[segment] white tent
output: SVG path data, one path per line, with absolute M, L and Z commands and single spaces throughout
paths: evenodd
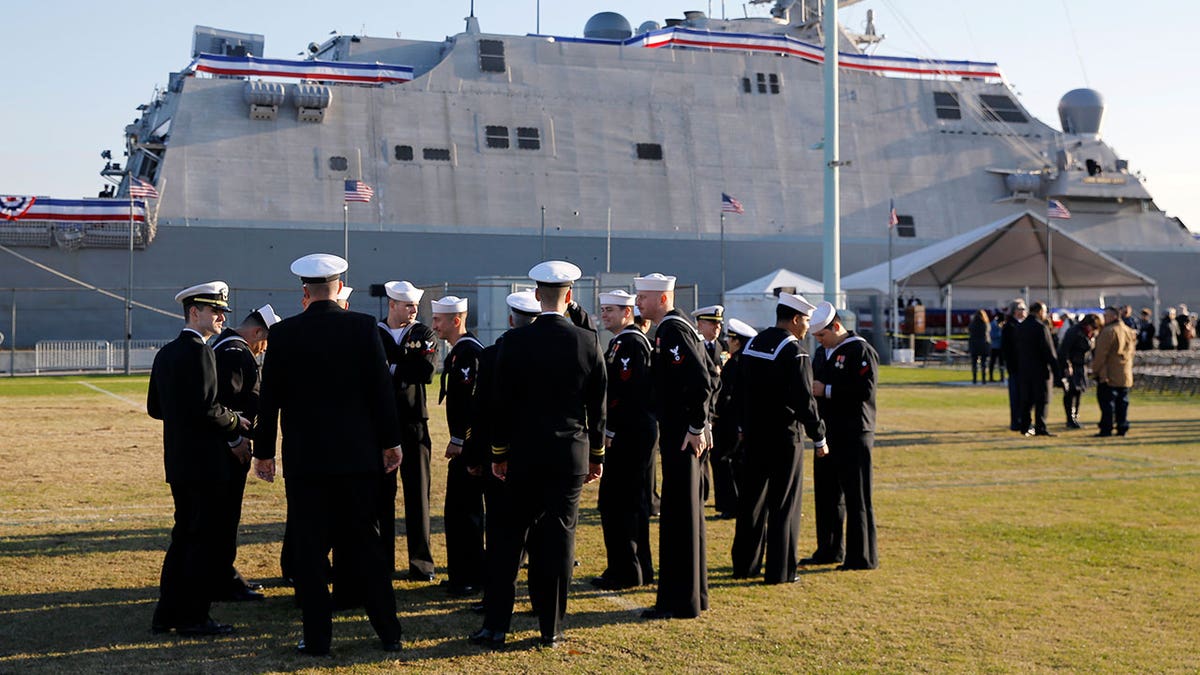
M 937 289 L 946 295 L 945 309 L 951 310 L 953 289 L 993 289 L 1011 291 L 1026 287 L 1042 291 L 1035 294 L 1054 302 L 1053 293 L 1074 289 L 1094 290 L 1098 294 L 1114 291 L 1149 291 L 1157 298 L 1155 280 L 1084 243 L 1037 214 L 1026 210 L 894 259 L 891 264 L 892 278 L 900 289 Z M 889 264 L 885 262 L 842 278 L 842 289 L 849 293 L 889 293 Z
M 775 324 L 775 308 L 777 300 L 773 290 L 777 288 L 795 288 L 795 292 L 804 296 L 815 303 L 823 297 L 823 283 L 785 269 L 777 269 L 769 274 L 727 291 L 724 296 L 725 316 L 739 319 L 758 329 L 764 328 Z

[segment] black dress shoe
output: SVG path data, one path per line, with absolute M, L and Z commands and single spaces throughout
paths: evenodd
M 632 587 L 634 584 L 622 584 L 607 578 L 600 576 L 592 579 L 590 583 L 594 587 L 601 590 L 620 590 Z
M 1127 429 L 1122 429 L 1124 430 L 1118 430 L 1117 432 L 1117 436 L 1121 436 L 1122 437 L 1126 436 L 1128 431 Z
M 496 631 L 486 628 L 482 628 L 468 636 L 469 642 L 474 645 L 496 648 L 500 648 L 504 646 L 507 635 L 503 632 Z
M 305 640 L 301 639 L 297 645 L 296 650 L 298 653 L 310 656 L 323 657 L 331 655 L 328 646 L 322 649 L 314 646 L 310 646 L 306 644 Z
M 154 635 L 159 635 L 169 633 L 173 630 L 172 626 L 165 624 L 156 623 L 152 623 L 151 628 L 151 633 Z
M 420 582 L 433 582 L 436 577 L 434 573 L 426 573 L 411 569 L 400 577 L 409 581 Z
M 783 580 L 768 580 L 764 579 L 763 582 L 766 585 L 771 585 L 788 584 L 795 583 L 799 582 L 799 578 L 797 575 L 793 575 Z
M 221 624 L 210 618 L 203 622 L 188 626 L 177 627 L 176 631 L 179 635 L 191 637 L 200 636 L 218 636 L 229 635 L 234 632 L 234 626 L 227 624 Z
M 469 608 L 471 612 L 478 614 L 484 614 L 486 611 L 486 606 L 484 602 L 480 601 L 471 604 Z
M 1050 437 L 1054 437 L 1057 435 L 1044 429 L 1040 430 L 1036 430 L 1033 435 L 1038 436 Z
M 261 591 L 264 587 L 262 583 L 257 582 L 243 581 L 244 586 L 251 591 Z
M 393 641 L 383 641 L 381 647 L 384 652 L 398 652 L 402 651 L 402 644 L 400 640 L 395 640 Z
M 1082 429 L 1081 425 L 1076 421 L 1072 420 L 1068 420 L 1065 426 L 1069 429 Z
M 230 602 L 263 601 L 266 597 L 262 593 L 252 590 L 246 586 L 240 586 L 231 590 L 228 594 L 223 597 L 217 599 L 217 601 Z
M 471 585 L 447 585 L 447 594 L 454 597 L 467 597 L 475 595 L 482 591 L 479 587 Z
M 674 614 L 667 610 L 660 610 L 656 608 L 650 608 L 642 612 L 640 616 L 644 619 L 655 620 L 671 619 L 674 618 Z
M 541 636 L 538 642 L 539 646 L 545 648 L 553 648 L 558 646 L 564 639 L 562 632 L 549 636 Z
M 834 557 L 833 559 L 821 557 L 811 556 L 799 560 L 799 565 L 821 565 L 836 564 L 842 561 Z

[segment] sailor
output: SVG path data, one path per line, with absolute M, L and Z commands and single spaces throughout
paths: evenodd
M 830 495 L 828 491 L 815 495 L 818 511 L 835 514 L 836 520 L 827 550 L 841 554 L 842 513 L 837 504 L 844 499 L 845 528 L 844 559 L 838 570 L 874 569 L 878 565 L 875 524 L 872 502 L 872 465 L 871 454 L 874 442 L 878 357 L 873 347 L 864 339 L 844 327 L 833 305 L 822 301 L 812 313 L 809 330 L 820 345 L 813 360 L 813 392 L 828 432 L 829 456 L 817 461 L 833 460 L 841 495 Z M 819 546 L 824 543 L 822 530 L 818 529 Z
M 331 648 L 333 604 L 328 590 L 330 549 L 339 549 L 338 566 L 345 575 L 362 580 L 364 609 L 386 652 L 401 650 L 401 633 L 392 586 L 379 543 L 377 511 L 384 472 L 396 471 L 401 461 L 400 433 L 386 359 L 374 317 L 341 309 L 335 301 L 348 265 L 343 258 L 327 254 L 311 254 L 292 262 L 291 271 L 301 279 L 306 303 L 305 311 L 271 326 L 270 347 L 264 360 L 259 419 L 254 438 L 254 471 L 261 480 L 274 481 L 277 433 L 282 423 L 282 453 L 295 582 L 303 619 L 303 639 L 296 649 L 306 655 L 326 655 Z
M 657 324 L 652 361 L 652 375 L 663 475 L 661 506 L 659 583 L 655 606 L 643 612 L 643 618 L 694 618 L 709 607 L 705 543 L 705 526 L 701 488 L 702 457 L 709 446 L 708 426 L 711 398 L 719 380 L 705 351 L 702 339 L 682 312 L 674 308 L 675 277 L 654 273 L 636 278 L 637 304 L 643 316 Z
M 218 402 L 216 358 L 205 340 L 221 332 L 228 307 L 228 286 L 222 281 L 195 285 L 178 293 L 175 298 L 183 307 L 186 325 L 178 337 L 160 350 L 154 360 L 148 388 L 147 411 L 152 418 L 162 420 L 165 473 L 174 503 L 174 525 L 161 573 L 160 597 L 152 619 L 152 633 L 164 633 L 174 629 L 181 635 L 225 635 L 234 632 L 231 625 L 218 623 L 209 616 L 211 601 L 228 590 L 230 561 L 222 556 L 227 538 L 226 499 L 230 477 L 230 456 L 243 457 L 250 447 L 241 434 L 250 428 L 250 421 Z
M 471 643 L 500 647 L 510 627 L 521 548 L 529 541 L 529 580 L 531 601 L 538 616 L 541 646 L 552 647 L 560 643 L 575 559 L 575 529 L 582 486 L 601 477 L 604 454 L 605 397 L 606 375 L 595 332 L 577 326 L 564 316 L 572 299 L 572 283 L 582 275 L 578 267 L 568 262 L 548 261 L 531 268 L 529 275 L 537 284 L 536 294 L 543 312 L 532 324 L 506 332 L 497 356 L 492 403 L 492 474 L 504 481 L 507 508 L 501 552 L 488 593 L 484 627 L 470 636 Z
M 436 366 L 437 338 L 432 329 L 417 320 L 418 310 L 424 291 L 407 281 L 389 281 L 383 285 L 389 302 L 387 316 L 378 325 L 387 356 L 401 429 L 401 443 L 404 459 L 398 472 L 403 491 L 409 579 L 429 582 L 434 579 L 435 569 L 430 540 L 431 440 L 428 425 L 426 386 L 431 383 Z M 385 557 L 391 570 L 395 570 L 395 499 L 397 487 L 395 474 L 389 474 L 380 513 L 380 525 L 383 536 Z
M 473 435 L 478 366 L 483 346 L 466 328 L 468 300 L 451 295 L 432 302 L 433 331 L 451 347 L 444 361 L 440 381 L 439 404 L 444 402 L 446 419 L 450 435 L 444 456 L 449 460 L 444 509 L 447 561 L 447 591 L 451 596 L 466 597 L 481 592 L 485 577 L 484 560 L 485 517 L 483 495 L 485 485 L 482 475 L 472 475 L 468 458 L 476 453 L 473 446 L 479 442 Z
M 600 484 L 598 503 L 607 556 L 607 568 L 590 583 L 597 588 L 613 590 L 653 583 L 653 563 L 649 542 L 649 527 L 654 449 L 658 432 L 653 410 L 650 373 L 652 347 L 644 332 L 634 325 L 633 313 L 636 296 L 624 290 L 614 290 L 599 295 L 600 317 L 604 328 L 615 335 L 609 343 L 604 357 L 607 369 L 607 426 L 605 431 L 606 467 Z
M 700 308 L 692 312 L 691 315 L 695 321 L 697 330 L 703 338 L 705 350 L 715 365 L 719 368 L 724 364 L 724 355 L 727 350 L 727 345 L 722 338 L 722 334 L 724 319 L 724 307 L 718 304 Z
M 491 393 L 495 385 L 496 361 L 504 336 L 500 335 L 495 343 L 485 348 L 480 357 L 475 398 L 475 416 L 472 436 L 479 441 L 472 446 L 472 452 L 466 457 L 471 475 L 481 475 L 484 482 L 485 520 L 485 570 L 484 599 L 470 608 L 479 614 L 485 611 L 488 591 L 494 584 L 493 576 L 500 563 L 506 503 L 504 496 L 504 483 L 491 472 L 491 430 L 494 424 Z M 519 328 L 530 324 L 541 314 L 541 306 L 532 289 L 510 293 L 506 298 L 509 328 Z
M 781 291 L 776 308 L 776 324 L 753 337 L 741 353 L 736 387 L 739 406 L 744 458 L 740 500 L 732 552 L 734 578 L 757 577 L 765 559 L 764 583 L 771 584 L 795 582 L 801 515 L 803 432 L 813 441 L 816 455 L 826 454 L 825 428 L 813 397 L 811 362 L 800 341 L 806 337 L 814 306 L 801 296 Z
M 249 313 L 238 327 L 225 329 L 217 338 L 213 346 L 217 368 L 218 400 L 225 406 L 239 413 L 253 424 L 257 417 L 260 388 L 259 365 L 257 360 L 267 349 L 269 328 L 280 320 L 269 303 Z M 250 449 L 248 445 L 245 452 L 228 457 L 230 476 L 226 505 L 227 538 L 223 556 L 228 562 L 231 572 L 229 587 L 214 599 L 235 601 L 262 600 L 261 584 L 245 581 L 234 566 L 237 550 L 237 538 L 247 473 L 250 466 Z
M 739 319 L 731 318 L 727 325 L 729 356 L 721 372 L 721 387 L 716 397 L 713 419 L 713 447 L 710 453 L 710 460 L 713 478 L 714 506 L 721 518 L 728 519 L 736 517 L 739 494 L 739 451 L 740 406 L 735 400 L 735 383 L 737 379 L 739 355 L 747 342 L 757 334 L 756 330 Z

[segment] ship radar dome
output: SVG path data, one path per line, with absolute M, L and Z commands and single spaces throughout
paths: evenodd
M 632 28 L 630 22 L 621 14 L 614 12 L 601 12 L 591 17 L 587 22 L 584 29 L 584 37 L 594 39 L 623 40 L 632 36 Z
M 639 25 L 637 30 L 637 34 L 641 35 L 659 30 L 661 27 L 659 23 L 652 20 L 648 20 Z
M 1103 96 L 1097 90 L 1086 88 L 1070 90 L 1059 100 L 1058 111 L 1063 131 L 1070 134 L 1099 134 L 1103 116 L 1105 111 L 1105 104 Z

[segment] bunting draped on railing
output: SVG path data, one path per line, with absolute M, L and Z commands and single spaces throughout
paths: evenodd
M 15 221 L 49 222 L 104 223 L 128 223 L 130 219 L 131 203 L 129 199 L 86 199 L 78 200 L 28 196 L 0 196 L 0 223 Z M 146 219 L 145 201 L 135 199 L 132 203 L 133 221 L 143 223 Z
M 266 77 L 367 84 L 401 83 L 413 80 L 413 67 L 402 65 L 331 61 L 272 59 L 249 56 L 240 57 L 209 54 L 201 54 L 188 66 L 191 70 L 217 75 Z

